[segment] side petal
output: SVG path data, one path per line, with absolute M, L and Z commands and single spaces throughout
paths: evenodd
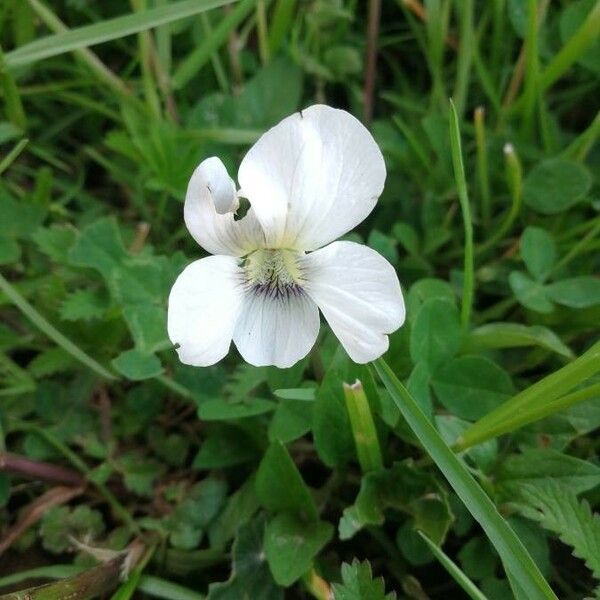
M 285 298 L 275 298 L 252 292 L 247 292 L 243 308 L 236 326 L 233 338 L 235 344 L 245 361 L 256 366 L 274 365 L 280 368 L 290 367 L 308 354 L 316 340 L 320 326 L 318 309 L 312 300 L 302 293 Z
M 322 105 L 315 105 L 285 119 L 264 134 L 245 156 L 240 166 L 238 177 L 243 195 L 248 198 L 265 232 L 268 246 L 313 250 L 333 241 L 359 224 L 372 210 L 383 189 L 386 175 L 385 163 L 379 148 L 370 133 L 357 119 L 347 112 Z
M 261 227 L 252 210 L 249 210 L 245 217 L 237 221 L 234 218 L 234 212 L 238 207 L 239 203 L 234 184 L 220 159 L 212 157 L 203 161 L 195 170 L 188 185 L 184 208 L 184 218 L 188 229 L 196 241 L 211 254 L 222 254 L 234 256 L 242 256 L 263 245 L 264 237 Z
M 327 321 L 351 358 L 358 363 L 366 363 L 382 355 L 389 346 L 388 335 L 399 328 L 405 320 L 405 306 L 397 274 L 391 264 L 375 251 L 365 246 L 351 242 L 342 241 L 333 243 L 304 257 L 302 265 L 305 275 L 305 291 L 318 305 Z
M 170 293 L 168 307 L 168 335 L 172 342 L 178 346 L 177 350 L 180 360 L 185 364 L 197 366 L 209 366 L 221 360 L 229 351 L 235 325 L 239 315 L 244 295 L 243 286 L 243 275 L 236 259 L 228 256 L 211 256 L 192 263 L 184 269 L 175 282 Z

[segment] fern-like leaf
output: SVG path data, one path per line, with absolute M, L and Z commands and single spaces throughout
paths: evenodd
M 342 566 L 342 584 L 334 584 L 333 587 L 334 600 L 396 600 L 396 595 L 394 592 L 386 594 L 383 578 L 373 578 L 371 567 L 369 562 L 360 562 L 356 559 L 350 564 L 344 563 Z
M 586 565 L 592 572 L 595 578 L 600 580 L 600 515 L 593 513 L 588 503 L 584 500 L 580 501 L 571 489 L 553 480 L 549 480 L 543 484 L 522 486 L 520 494 L 525 503 L 520 508 L 524 516 L 536 520 L 544 528 L 558 535 L 563 542 L 573 548 L 573 554 L 584 561 Z

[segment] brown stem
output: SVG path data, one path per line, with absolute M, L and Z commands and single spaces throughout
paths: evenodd
M 370 0 L 369 7 L 367 34 L 366 61 L 364 88 L 364 121 L 367 125 L 371 122 L 373 115 L 373 111 L 375 84 L 375 80 L 377 64 L 377 45 L 379 33 L 381 9 L 381 0 Z
M 20 476 L 28 479 L 45 481 L 74 486 L 81 486 L 85 485 L 85 479 L 81 474 L 71 469 L 49 463 L 32 460 L 22 456 L 6 452 L 0 452 L 0 472 L 5 472 Z
M 67 503 L 75 497 L 83 493 L 83 487 L 75 488 L 62 486 L 58 486 L 48 491 L 32 503 L 25 509 L 20 518 L 8 531 L 2 540 L 0 540 L 0 556 L 31 526 L 42 518 L 49 508 Z

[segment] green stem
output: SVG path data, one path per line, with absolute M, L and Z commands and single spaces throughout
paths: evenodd
M 5 107 L 6 118 L 16 127 L 23 132 L 26 128 L 27 124 L 25 112 L 23 108 L 19 91 L 13 76 L 6 65 L 3 51 L 0 47 L 0 88 L 2 91 L 3 102 Z
M 554 266 L 548 276 L 561 271 L 566 266 L 575 258 L 580 254 L 586 250 L 586 249 L 600 231 L 600 219 L 597 220 L 593 227 L 588 231 L 586 235 L 577 242 Z
M 483 223 L 486 229 L 489 227 L 491 218 L 491 205 L 488 166 L 485 124 L 485 112 L 483 107 L 477 107 L 474 112 L 474 119 L 477 159 L 477 171 L 481 197 L 481 214 Z
M 511 205 L 509 211 L 492 236 L 477 248 L 478 254 L 485 252 L 495 246 L 511 229 L 520 212 L 522 203 L 522 169 L 521 164 L 512 144 L 508 143 L 504 146 L 505 163 L 507 186 L 508 186 L 511 199 Z
M 383 468 L 383 461 L 377 433 L 370 409 L 369 402 L 361 382 L 358 380 L 352 385 L 344 383 L 343 386 L 347 410 L 349 416 L 359 462 L 363 473 Z
M 36 327 L 77 360 L 89 368 L 104 379 L 111 380 L 116 380 L 115 376 L 66 337 L 46 320 L 16 289 L 1 273 L 0 275 L 0 289 L 9 299 Z
M 455 178 L 462 213 L 465 236 L 464 261 L 463 292 L 461 311 L 461 321 L 464 330 L 468 329 L 470 323 L 474 294 L 474 263 L 473 240 L 473 228 L 462 154 L 458 116 L 452 100 L 450 100 L 450 138 Z
M 17 143 L 13 148 L 0 162 L 0 175 L 10 167 L 10 166 L 22 152 L 29 142 L 28 138 L 24 138 Z

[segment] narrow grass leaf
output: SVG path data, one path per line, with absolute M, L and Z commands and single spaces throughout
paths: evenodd
M 381 380 L 411 428 L 426 450 L 475 519 L 479 522 L 498 552 L 506 567 L 513 575 L 518 583 L 527 592 L 529 600 L 540 599 L 558 599 L 544 578 L 533 560 L 514 532 L 499 513 L 494 505 L 461 461 L 444 442 L 437 431 L 420 409 L 412 397 L 383 359 L 377 359 L 374 366 Z

